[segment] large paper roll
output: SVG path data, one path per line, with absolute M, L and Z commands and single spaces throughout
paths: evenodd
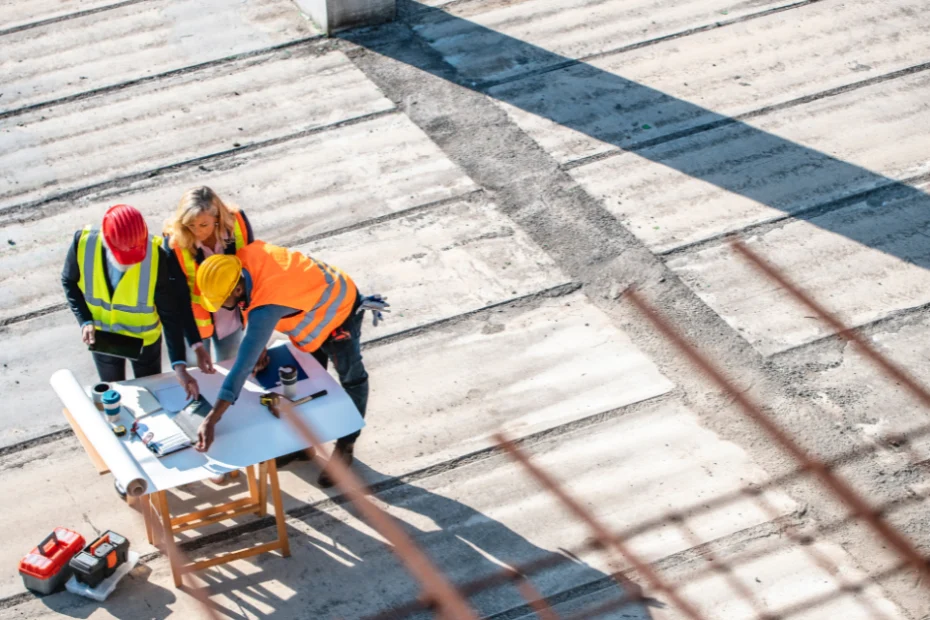
M 63 369 L 54 373 L 50 382 L 64 406 L 68 409 L 78 426 L 97 451 L 113 475 L 130 496 L 143 496 L 148 488 L 146 478 L 135 459 L 131 456 L 124 445 L 115 435 L 101 413 L 94 405 L 70 370 Z

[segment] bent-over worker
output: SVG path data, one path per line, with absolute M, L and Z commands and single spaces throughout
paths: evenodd
M 144 218 L 138 209 L 121 203 L 110 208 L 103 217 L 101 230 L 88 226 L 76 232 L 62 271 L 62 283 L 69 306 L 81 327 L 82 341 L 87 345 L 95 344 L 95 332 L 100 331 L 141 338 L 143 346 L 140 358 L 131 362 L 135 378 L 161 374 L 161 343 L 163 326 L 169 358 L 178 380 L 190 397 L 199 395 L 198 383 L 187 371 L 184 342 L 184 322 L 179 299 L 186 299 L 186 288 L 181 275 L 172 272 L 169 257 L 163 247 L 162 238 L 150 235 Z M 126 359 L 94 352 L 93 357 L 100 380 L 107 382 L 126 380 Z
M 197 271 L 197 281 L 203 306 L 212 313 L 221 308 L 241 308 L 246 322 L 245 333 L 233 367 L 225 379 L 217 401 L 200 428 L 197 449 L 205 452 L 213 442 L 214 428 L 230 405 L 236 401 L 249 374 L 267 365 L 266 345 L 275 330 L 287 334 L 295 347 L 313 355 L 325 367 L 328 360 L 332 360 L 341 384 L 363 417 L 366 412 L 369 388 L 368 377 L 360 351 L 361 323 L 364 309 L 373 310 L 377 320 L 387 304 L 379 297 L 364 298 L 360 296 L 353 281 L 340 270 L 292 250 L 257 241 L 239 250 L 235 255 L 215 255 L 207 258 Z M 358 431 L 338 439 L 332 457 L 351 465 L 356 440 L 361 435 Z M 333 482 L 327 467 L 320 475 L 318 483 L 324 487 L 332 486 Z

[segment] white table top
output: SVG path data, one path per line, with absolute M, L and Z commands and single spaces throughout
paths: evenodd
M 119 439 L 139 465 L 148 482 L 148 493 L 169 489 L 258 463 L 308 447 L 285 420 L 275 418 L 259 401 L 259 396 L 267 391 L 251 379 L 246 384 L 236 403 L 229 408 L 215 428 L 214 443 L 207 452 L 201 453 L 190 447 L 158 459 L 132 432 Z M 334 440 L 362 428 L 364 422 L 351 400 L 336 380 L 310 355 L 299 351 L 288 342 L 280 342 L 273 346 L 287 346 L 309 377 L 297 383 L 297 399 L 324 389 L 327 395 L 296 407 L 298 413 L 322 442 Z M 217 374 L 207 375 L 193 368 L 190 373 L 198 380 L 201 393 L 212 403 L 216 402 L 218 394 L 232 361 L 217 365 Z M 179 385 L 173 372 L 119 383 L 145 387 L 153 393 Z M 134 419 L 124 409 L 120 423 L 129 429 Z

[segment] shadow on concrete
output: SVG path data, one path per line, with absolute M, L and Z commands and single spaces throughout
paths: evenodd
M 153 583 L 150 579 L 152 571 L 150 567 L 140 564 L 121 580 L 113 594 L 105 602 L 99 602 L 66 592 L 45 596 L 39 599 L 50 610 L 64 616 L 83 619 L 99 613 L 102 608 L 113 617 L 122 620 L 136 620 L 143 618 L 154 620 L 164 620 L 174 613 L 171 607 L 177 600 L 177 595 L 170 589 Z M 126 605 L 127 601 L 143 602 L 144 610 Z
M 387 544 L 370 529 L 346 521 L 345 511 L 359 519 L 352 506 L 337 498 L 340 506 L 308 511 L 300 520 L 305 527 L 289 526 L 292 556 L 287 560 L 270 553 L 246 561 L 256 569 L 244 569 L 242 563 L 198 572 L 217 614 L 238 620 L 256 616 L 307 618 L 361 618 L 387 612 L 416 600 L 421 590 Z M 518 567 L 534 561 L 549 564 L 527 577 L 550 605 L 570 606 L 619 600 L 624 595 L 611 576 L 588 565 L 568 551 L 543 549 L 503 524 L 469 506 L 411 484 L 400 484 L 376 494 L 377 501 L 397 511 L 405 530 L 454 584 L 459 585 L 499 573 L 502 564 Z M 513 583 L 500 584 L 475 594 L 468 600 L 482 617 L 516 619 L 533 613 Z M 665 608 L 663 602 L 650 598 L 644 603 L 627 605 L 602 617 L 622 617 L 634 620 L 651 620 L 650 607 Z M 352 468 L 365 480 L 385 481 L 388 477 L 357 460 Z M 274 535 L 271 527 L 252 535 L 254 544 Z M 295 475 L 317 477 L 316 467 L 295 468 Z M 138 613 L 138 592 L 132 592 L 132 600 L 123 599 L 122 606 L 130 605 Z M 564 540 L 564 548 L 579 548 L 585 541 Z M 429 618 L 432 612 L 425 611 L 396 617 Z
M 346 32 L 340 37 L 382 55 L 586 135 L 732 193 L 811 222 L 827 230 L 922 267 L 930 267 L 930 246 L 922 240 L 930 229 L 930 197 L 918 189 L 725 116 L 585 63 L 576 61 L 413 0 L 398 0 L 399 22 L 368 30 Z M 861 217 L 823 217 L 824 213 L 863 200 L 868 209 L 867 225 Z M 534 89 L 543 89 L 559 70 L 558 92 L 548 91 L 552 96 L 527 96 Z M 430 45 L 449 48 L 446 57 Z M 459 67 L 468 65 L 464 76 L 448 59 Z M 926 181 L 927 174 L 909 182 Z M 427 40 L 435 34 L 441 41 Z
M 364 522 L 349 503 L 334 490 L 329 493 L 338 506 L 325 502 L 325 510 L 308 506 L 300 512 L 301 526 L 288 524 L 292 556 L 283 560 L 276 552 L 196 573 L 216 613 L 237 620 L 269 616 L 295 618 L 361 618 L 384 613 L 415 601 L 422 590 L 388 545 L 368 527 L 346 519 L 347 513 Z M 572 553 L 587 541 L 565 539 L 556 550 L 541 548 L 506 525 L 461 502 L 411 484 L 403 484 L 357 460 L 352 467 L 365 483 L 384 488 L 373 497 L 400 517 L 399 523 L 451 582 L 459 586 L 500 573 L 502 565 L 518 568 L 532 564 L 540 566 L 525 575 L 549 604 L 569 613 L 620 600 L 625 594 L 610 575 L 589 565 Z M 64 616 L 87 619 L 102 609 L 119 619 L 151 618 L 161 620 L 186 608 L 176 604 L 190 593 L 155 584 L 150 578 L 153 567 L 140 564 L 103 604 L 65 592 L 40 598 L 45 607 Z M 484 617 L 515 620 L 534 614 L 513 582 L 501 582 L 469 596 L 469 603 Z M 274 526 L 251 530 L 262 521 L 248 514 L 192 534 L 220 534 L 208 548 L 187 551 L 194 560 L 204 551 L 212 555 L 224 549 L 230 522 L 242 527 L 229 542 L 231 551 L 274 539 Z M 244 476 L 217 489 L 204 484 L 186 485 L 185 494 L 168 499 L 177 512 L 197 509 L 205 503 L 222 501 L 247 494 Z M 644 603 L 630 604 L 599 617 L 621 617 L 633 620 L 651 620 L 650 608 L 665 608 L 660 600 L 648 599 Z M 319 469 L 310 463 L 294 463 L 285 470 L 315 486 Z M 433 614 L 424 611 L 394 617 L 429 618 Z M 163 557 L 159 562 L 162 580 L 168 579 Z

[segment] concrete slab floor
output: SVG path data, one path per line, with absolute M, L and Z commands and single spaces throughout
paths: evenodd
M 889 379 L 855 346 L 834 337 L 773 356 L 778 371 L 791 377 L 798 392 L 815 401 L 835 420 L 837 426 L 860 437 L 863 444 L 874 446 L 877 455 L 883 458 L 885 466 L 876 471 L 876 484 L 899 484 L 894 478 L 895 473 L 913 466 L 923 470 L 930 459 L 930 417 L 923 406 L 904 387 Z M 919 384 L 925 384 L 930 368 L 930 354 L 927 335 L 930 328 L 930 319 L 924 309 L 875 323 L 860 331 L 872 345 L 915 378 Z M 892 443 L 887 439 L 896 436 L 906 439 Z M 901 484 L 912 484 L 913 480 L 904 480 Z
M 913 66 L 916 60 L 930 56 L 930 44 L 923 35 L 923 23 L 914 19 L 910 0 L 891 2 L 866 1 L 841 10 L 841 2 L 829 0 L 782 12 L 598 58 L 562 70 L 522 79 L 489 89 L 489 95 L 502 102 L 513 119 L 560 163 L 573 162 L 608 151 L 637 149 L 637 145 L 694 128 L 888 74 Z M 798 37 L 798 23 L 816 36 Z
M 185 190 L 204 184 L 212 187 L 224 200 L 243 207 L 258 239 L 285 245 L 477 190 L 476 185 L 449 161 L 431 141 L 403 115 L 391 115 L 339 128 L 211 162 L 208 166 L 190 166 L 173 173 L 70 200 L 54 201 L 21 215 L 26 221 L 6 221 L 0 228 L 0 284 L 7 293 L 0 301 L 0 320 L 11 320 L 64 303 L 59 277 L 66 249 L 62 243 L 84 224 L 98 224 L 111 204 L 130 203 L 146 215 L 150 232 L 161 232 L 165 219 L 171 215 Z
M 126 89 L 6 119 L 0 132 L 0 209 L 27 202 L 46 200 L 53 196 L 189 160 L 333 124 L 393 107 L 341 52 L 318 56 L 302 50 L 281 52 L 263 57 L 225 64 Z
M 364 185 L 383 198 L 362 207 L 359 201 L 348 200 L 343 208 L 344 191 L 313 202 L 321 218 L 289 208 L 286 212 L 288 238 L 328 252 L 341 238 L 353 247 L 339 265 L 359 261 L 352 271 L 384 279 L 370 284 L 401 289 L 417 311 L 416 316 L 392 317 L 382 335 L 402 326 L 419 326 L 437 316 L 449 320 L 396 338 L 388 338 L 366 348 L 366 357 L 374 370 L 383 369 L 375 398 L 387 398 L 390 415 L 373 413 L 370 431 L 361 445 L 359 469 L 372 479 L 385 481 L 377 497 L 419 535 L 456 578 L 469 579 L 507 559 L 557 553 L 560 547 L 570 549 L 573 541 L 584 541 L 586 533 L 566 520 L 528 480 L 520 478 L 506 460 L 488 453 L 485 439 L 497 420 L 512 417 L 511 432 L 522 437 L 549 470 L 565 479 L 612 524 L 622 525 L 705 501 L 723 492 L 766 480 L 765 470 L 781 473 L 785 466 L 754 429 L 746 430 L 730 404 L 700 381 L 640 323 L 631 320 L 624 304 L 616 299 L 624 284 L 634 281 L 682 323 L 704 352 L 724 356 L 728 369 L 738 373 L 740 382 L 773 406 L 773 415 L 803 436 L 806 443 L 831 454 L 855 444 L 855 440 L 836 431 L 803 396 L 779 388 L 788 366 L 777 365 L 785 356 L 775 356 L 768 364 L 620 225 L 549 158 L 497 106 L 454 83 L 460 76 L 512 80 L 527 71 L 549 71 L 562 53 L 569 56 L 606 52 L 618 47 L 645 44 L 633 55 L 680 45 L 684 50 L 705 26 L 723 37 L 725 29 L 740 27 L 743 16 L 754 22 L 775 24 L 767 10 L 785 5 L 768 2 L 719 7 L 687 1 L 670 4 L 578 1 L 567 4 L 543 0 L 457 0 L 448 9 L 471 24 L 437 14 L 425 6 L 407 3 L 409 20 L 380 30 L 384 36 L 395 36 L 404 53 L 391 50 L 368 53 L 340 40 L 302 46 L 289 52 L 306 55 L 308 67 L 317 61 L 318 51 L 341 48 L 364 73 L 347 87 L 337 80 L 321 91 L 280 83 L 300 74 L 282 68 L 290 59 L 284 53 L 268 55 L 267 65 L 277 71 L 277 83 L 268 72 L 265 89 L 308 98 L 313 123 L 319 123 L 321 108 L 338 98 L 337 114 L 367 96 L 350 118 L 355 123 L 371 101 L 378 101 L 379 88 L 446 153 L 437 157 L 436 183 L 453 182 L 456 188 L 443 197 L 456 196 L 468 186 L 484 189 L 463 199 L 426 207 L 420 198 L 403 198 L 402 187 L 422 192 L 425 201 L 432 173 L 410 186 L 403 180 L 396 189 L 379 188 L 375 182 Z M 130 91 L 144 93 L 151 101 L 133 112 L 167 120 L 162 111 L 179 107 L 175 98 L 194 87 L 180 88 L 181 75 L 122 90 L 7 118 L 15 122 L 30 117 L 29 127 L 44 127 L 36 118 L 46 115 L 60 131 L 43 136 L 55 141 L 54 149 L 69 148 L 67 118 L 98 128 L 97 137 L 109 130 L 111 138 L 94 138 L 95 149 L 68 160 L 67 189 L 42 186 L 41 170 L 34 159 L 21 159 L 36 167 L 39 186 L 30 186 L 34 196 L 8 202 L 5 220 L 19 226 L 32 216 L 67 217 L 72 196 L 84 196 L 73 213 L 85 213 L 131 188 L 135 195 L 162 196 L 199 172 L 225 174 L 231 185 L 257 162 L 293 162 L 298 170 L 290 188 L 271 194 L 267 204 L 259 199 L 263 184 L 276 184 L 269 167 L 241 195 L 253 198 L 244 205 L 263 218 L 269 230 L 281 227 L 276 203 L 310 190 L 327 193 L 323 180 L 300 183 L 309 165 L 319 165 L 319 156 L 287 151 L 296 133 L 309 140 L 312 132 L 304 127 L 306 109 L 266 114 L 243 129 L 244 144 L 281 137 L 281 151 L 266 159 L 259 149 L 215 156 L 217 145 L 234 139 L 220 119 L 164 127 L 164 122 L 147 125 L 140 117 L 128 124 L 115 115 L 112 127 L 106 130 L 89 120 L 93 110 L 113 114 L 119 95 Z M 270 556 L 207 574 L 214 600 L 229 615 L 239 617 L 267 615 L 330 617 L 336 613 L 353 617 L 374 606 L 384 606 L 414 593 L 414 586 L 373 533 L 340 508 L 322 500 L 324 496 L 311 485 L 317 471 L 301 464 L 284 475 L 289 504 L 302 519 L 291 519 L 290 526 L 300 539 L 294 559 L 286 562 Z M 894 78 L 870 90 L 861 88 L 862 100 L 837 97 L 838 108 L 821 107 L 815 120 L 804 117 L 814 108 L 805 106 L 798 117 L 783 116 L 777 134 L 871 169 L 873 177 L 907 172 L 909 166 L 920 166 L 917 143 L 923 116 L 917 103 L 923 91 Z M 801 172 L 787 156 L 776 165 L 751 167 L 745 160 L 775 151 L 745 140 L 739 153 L 731 136 L 713 145 L 703 144 L 691 161 L 701 163 L 688 172 L 699 178 L 714 178 L 716 171 L 727 168 L 726 189 L 771 207 L 773 203 L 790 212 L 848 195 L 839 186 L 868 187 L 862 176 L 839 174 L 827 166 L 822 172 L 839 180 L 823 190 Z M 103 607 L 60 595 L 0 609 L 1 617 L 78 616 L 157 617 L 193 615 L 189 597 L 170 588 L 164 560 L 157 559 L 138 572 L 130 587 Z M 772 494 L 781 514 L 789 515 L 773 523 L 753 505 L 735 504 L 717 512 L 693 517 L 700 540 L 712 539 L 714 548 L 730 550 L 744 544 L 785 543 L 779 526 L 786 519 L 808 523 L 834 509 L 818 490 L 799 485 L 790 487 L 798 502 L 781 493 Z M 774 605 L 821 587 L 823 575 L 786 547 L 783 554 L 768 554 L 749 572 L 739 572 L 752 589 Z M 893 67 L 900 60 L 916 65 L 924 61 L 918 44 L 906 43 L 915 26 L 905 18 L 908 7 L 896 4 L 877 20 L 887 19 L 901 33 L 900 47 L 889 38 L 870 39 L 846 18 L 864 14 L 845 6 L 835 17 L 839 29 L 850 27 L 850 39 L 876 59 L 876 66 Z M 599 556 L 591 554 L 572 564 L 543 574 L 541 584 L 563 594 L 563 602 L 598 589 L 609 568 Z M 707 560 L 699 559 L 708 547 L 689 549 L 694 543 L 672 528 L 645 532 L 633 541 L 663 567 Z M 523 299 L 463 317 L 476 303 L 485 304 L 485 281 L 497 299 L 520 289 L 507 286 L 527 279 L 549 289 L 549 281 L 583 284 L 582 292 L 571 296 L 586 301 L 577 303 L 564 297 L 571 287 L 556 287 L 547 298 Z M 52 349 L 63 359 L 68 353 L 54 342 L 57 321 L 73 330 L 72 319 L 61 312 L 34 319 L 38 338 L 28 346 L 4 338 L 5 351 L 19 346 L 22 354 L 46 365 Z M 54 442 L 5 456 L 0 462 L 10 477 L 0 485 L 13 484 L 24 474 L 37 475 L 37 488 L 43 488 L 42 467 L 57 463 Z M 845 548 L 873 574 L 888 564 L 870 533 L 846 528 L 830 534 L 829 549 Z M 393 157 L 382 153 L 404 149 L 407 139 L 423 145 L 416 132 L 398 128 L 382 148 L 364 149 L 359 158 L 373 169 L 340 177 L 339 182 L 353 184 L 362 176 L 376 177 Z M 824 35 L 821 48 L 811 45 L 824 28 L 804 28 L 810 19 L 797 19 L 798 33 L 780 43 L 783 56 L 794 58 L 794 48 L 846 58 L 845 46 Z M 319 132 L 315 149 L 326 153 L 330 139 L 340 141 L 334 161 L 324 172 L 333 176 L 353 158 L 345 139 L 365 142 L 365 133 L 341 133 L 349 127 Z M 708 581 L 697 595 L 715 618 L 742 614 L 720 582 Z M 509 618 L 526 613 L 512 591 L 499 591 L 479 598 L 480 607 Z M 760 69 L 754 79 L 765 93 L 780 92 L 789 99 L 809 94 L 809 84 L 791 83 Z M 891 495 L 869 468 L 884 465 L 880 454 L 865 463 L 850 463 L 842 470 L 858 485 L 876 481 L 875 496 Z M 688 99 L 712 95 L 706 89 L 720 89 L 720 98 L 741 101 L 747 87 L 726 82 L 724 66 Z M 888 592 L 917 619 L 926 613 L 926 600 L 915 597 L 915 585 L 909 583 Z M 218 63 L 216 72 L 196 71 L 197 79 L 209 75 L 242 76 L 263 67 L 241 61 Z M 60 514 L 45 495 L 36 505 L 80 523 L 80 503 L 64 502 Z M 656 176 L 662 193 L 687 202 L 689 194 L 680 188 L 681 179 Z M 412 27 L 426 34 L 453 64 L 442 66 L 421 38 L 403 39 Z M 475 20 L 531 40 L 528 45 L 487 31 L 473 38 Z M 926 529 L 917 509 L 908 514 L 907 533 L 925 541 Z M 5 372 L 0 392 L 7 396 L 23 378 L 17 368 Z M 107 479 L 95 479 L 96 490 L 87 494 L 106 510 Z M 843 75 L 843 68 L 812 69 L 808 83 Z M 897 617 L 882 593 L 870 587 L 866 595 L 891 617 Z M 605 172 L 637 179 L 645 176 L 636 163 Z M 855 562 L 841 552 L 835 556 L 841 574 L 855 576 Z M 209 116 L 214 111 L 242 116 L 242 107 L 218 108 L 195 97 Z M 173 169 L 161 180 L 144 178 L 154 168 L 161 173 L 187 159 L 198 160 Z M 401 115 L 389 105 L 374 112 L 383 123 Z M 643 211 L 654 201 L 655 186 L 634 203 Z M 667 390 L 674 381 L 678 392 L 631 405 L 625 404 Z M 766 42 L 776 31 L 755 30 L 763 60 Z M 691 144 L 680 141 L 663 154 L 663 165 L 675 165 L 673 150 Z M 577 376 L 569 391 L 556 380 L 537 380 L 561 375 Z M 117 157 L 88 163 L 109 144 Z M 390 250 L 382 257 L 365 245 L 371 238 Z M 791 170 L 774 190 L 770 171 Z M 435 396 L 422 378 L 424 369 L 436 371 L 427 381 L 441 387 Z M 787 11 L 810 17 L 819 2 Z M 855 617 L 858 608 L 839 606 L 827 611 Z M 440 265 L 433 277 L 417 288 L 416 284 L 433 264 Z M 183 45 L 177 45 L 158 58 L 183 57 Z M 927 482 L 916 476 L 894 477 L 895 484 Z M 599 413 L 588 407 L 587 393 L 596 403 L 612 409 Z M 686 222 L 701 235 L 707 232 L 698 218 Z M 46 424 L 39 407 L 31 418 L 37 428 Z M 676 36 L 676 42 L 647 43 L 652 37 Z M 417 248 L 402 243 L 419 229 L 427 233 L 414 237 Z M 806 350 L 819 352 L 830 340 L 804 346 Z M 411 58 L 416 69 L 406 75 L 400 65 Z M 317 238 L 320 233 L 348 227 L 335 237 Z M 518 268 L 507 265 L 506 251 L 517 257 Z M 848 374 L 830 378 L 836 386 L 851 378 Z M 176 141 L 181 147 L 171 151 L 160 140 Z M 384 77 L 391 72 L 408 77 L 394 82 Z M 249 91 L 252 101 L 262 104 L 262 93 Z M 35 205 L 35 212 L 16 208 L 22 202 Z M 774 226 L 755 227 L 755 234 L 769 233 Z M 656 618 L 673 610 L 649 608 Z M 432 146 L 421 146 L 424 159 L 432 156 Z M 47 349 L 29 348 L 47 337 Z M 746 224 L 725 218 L 720 221 L 740 228 Z M 108 188 L 90 189 L 98 177 Z M 792 61 L 799 67 L 813 67 L 802 58 Z M 443 356 L 448 348 L 464 361 Z M 391 488 L 397 474 L 406 485 Z M 135 140 L 130 151 L 122 151 L 127 139 Z M 449 288 L 454 300 L 436 294 Z M 474 187 L 463 181 L 464 173 L 474 178 Z M 415 210 L 395 218 L 400 210 L 411 207 Z M 879 310 L 897 301 L 881 300 Z M 44 241 L 29 248 L 39 254 Z M 418 383 L 408 384 L 404 380 L 421 376 Z M 94 523 L 99 522 L 92 510 L 86 512 Z M 66 457 L 74 460 L 81 455 L 75 450 Z M 869 33 L 886 32 L 877 24 Z M 345 62 L 345 74 L 357 71 Z M 689 253 L 710 249 L 711 242 Z M 468 291 L 461 302 L 458 287 Z M 894 150 L 881 140 L 896 141 Z M 913 242 L 902 239 L 901 245 L 910 248 Z M 185 501 L 200 501 L 199 493 Z M 758 213 L 751 206 L 749 221 Z M 25 326 L 24 320 L 7 329 Z M 682 214 L 668 216 L 673 223 Z M 615 330 L 621 324 L 628 335 Z M 92 101 L 105 101 L 98 109 Z M 557 305 L 570 300 L 570 308 Z M 802 129 L 793 133 L 792 122 Z M 89 363 L 85 353 L 76 356 Z M 267 531 L 248 539 L 270 535 Z M 759 185 L 762 177 L 771 183 Z M 836 272 L 849 279 L 847 271 Z
M 612 2 L 593 0 L 528 0 L 501 3 L 494 0 L 480 0 L 453 5 L 447 12 L 431 9 L 415 12 L 412 26 L 416 33 L 439 52 L 458 72 L 463 79 L 481 83 L 514 78 L 519 75 L 555 66 L 570 59 L 579 59 L 649 40 L 719 23 L 790 4 L 780 0 L 733 4 L 725 1 L 697 2 L 693 0 Z M 418 3 L 407 3 L 411 9 L 416 9 Z
M 70 16 L 86 11 L 99 10 L 112 5 L 122 3 L 115 0 L 11 0 L 4 4 L 4 10 L 0 18 L 0 32 L 20 28 L 48 20 L 57 19 L 66 19 Z
M 571 175 L 654 252 L 666 252 L 757 224 L 818 207 L 859 193 L 923 175 L 930 171 L 930 161 L 920 143 L 921 128 L 930 128 L 930 73 L 920 73 L 779 111 L 752 120 L 616 156 L 570 170 Z
M 4 55 L 0 63 L 0 74 L 4 75 L 0 113 L 191 66 L 308 37 L 318 33 L 309 21 L 300 19 L 296 6 L 287 0 L 274 0 L 258 3 L 233 3 L 222 0 L 155 0 L 88 14 L 3 36 Z
M 754 595 L 758 604 L 776 614 L 784 609 L 789 617 L 807 620 L 819 620 L 827 618 L 870 620 L 881 618 L 895 620 L 908 618 L 899 608 L 885 598 L 880 589 L 868 583 L 866 574 L 852 564 L 847 554 L 839 545 L 819 542 L 810 547 L 794 546 L 746 564 L 735 571 L 734 577 Z M 724 576 L 716 575 L 707 580 L 690 582 L 682 589 L 682 595 L 695 603 L 698 610 L 708 618 L 746 619 L 758 617 L 750 602 L 737 595 Z M 677 608 L 654 609 L 653 618 L 658 620 L 686 618 Z M 856 583 L 866 580 L 863 592 L 843 592 L 842 583 Z M 817 553 L 836 567 L 833 571 L 827 570 L 809 555 L 810 551 Z
M 926 194 L 907 191 L 904 196 L 877 201 L 867 200 L 802 221 L 793 221 L 747 236 L 746 240 L 754 250 L 768 258 L 790 278 L 851 326 L 859 326 L 929 302 L 930 275 L 926 239 L 930 226 Z M 721 245 L 672 257 L 667 263 L 701 298 L 766 357 L 832 334 L 833 330 L 770 281 L 764 278 L 746 261 L 736 256 L 728 244 Z
M 762 609 L 775 610 L 798 603 L 802 599 L 825 598 L 824 602 L 793 613 L 788 617 L 815 620 L 827 618 L 851 618 L 863 620 L 908 618 L 901 611 L 888 601 L 874 585 L 866 585 L 861 592 L 840 592 L 837 583 L 854 583 L 866 577 L 850 563 L 849 557 L 840 546 L 829 543 L 817 542 L 811 548 L 795 547 L 767 555 L 734 571 L 734 575 L 756 599 Z M 668 569 L 661 573 L 674 584 L 683 586 L 681 594 L 707 618 L 748 619 L 758 617 L 757 613 L 734 593 L 732 587 L 719 575 L 689 583 L 679 573 L 683 568 Z M 620 608 L 607 606 L 619 602 L 620 596 L 615 588 L 608 587 L 554 606 L 555 613 L 564 618 L 587 613 L 604 606 L 604 613 L 585 616 L 595 618 L 621 618 L 631 620 L 676 620 L 688 617 L 672 606 L 659 601 L 645 608 L 631 605 Z M 807 554 L 810 549 L 834 563 L 837 569 L 835 574 L 827 572 Z M 534 613 L 519 616 L 516 620 L 528 620 L 539 617 Z M 633 573 L 635 581 L 642 580 Z

